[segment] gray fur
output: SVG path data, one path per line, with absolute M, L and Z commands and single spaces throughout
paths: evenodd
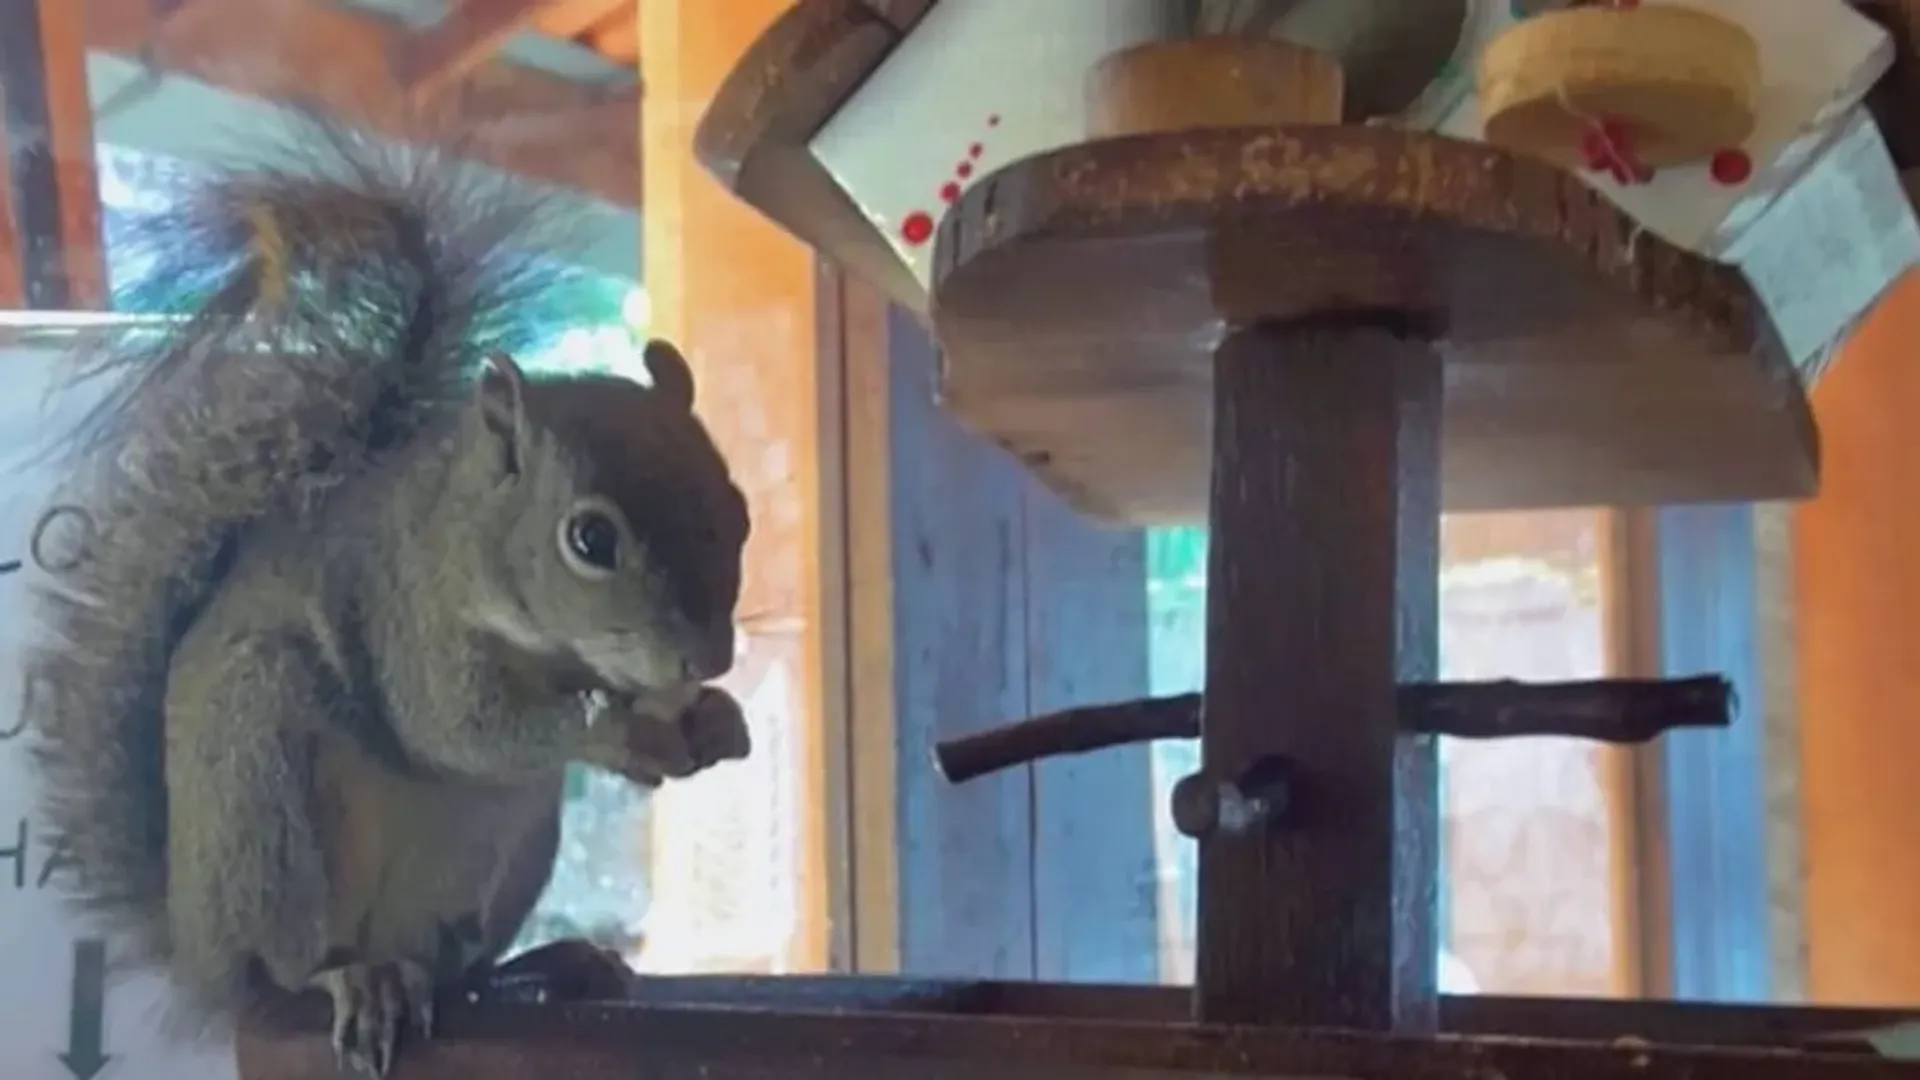
M 475 378 L 487 360 L 526 346 L 531 317 L 551 307 L 556 275 L 515 254 L 514 245 L 547 225 L 542 209 L 439 153 L 401 153 L 326 130 L 319 171 L 259 171 L 206 178 L 146 232 L 164 251 L 156 275 L 193 297 L 194 318 L 176 332 L 102 340 L 83 369 L 123 388 L 75 434 L 66 502 L 91 526 L 81 557 L 38 598 L 47 640 L 28 660 L 43 819 L 75 859 L 78 904 L 132 947 L 135 961 L 166 968 L 199 1014 L 222 1019 L 242 1004 L 254 973 L 298 991 L 343 949 L 359 963 L 417 962 L 442 979 L 499 954 L 519 925 L 550 868 L 563 766 L 588 761 L 646 780 L 690 771 L 689 760 L 638 761 L 615 725 L 586 725 L 581 693 L 612 690 L 637 714 L 670 717 L 731 662 L 731 622 L 747 525 L 744 502 L 690 405 L 692 377 L 670 346 L 648 350 L 684 397 L 613 378 L 538 379 L 501 360 L 509 380 Z M 561 524 L 586 498 L 611 508 L 624 537 L 617 575 L 587 581 L 560 549 Z M 451 958 L 440 949 L 447 924 L 478 915 L 481 937 Z M 272 220 L 277 257 L 258 242 L 261 217 Z

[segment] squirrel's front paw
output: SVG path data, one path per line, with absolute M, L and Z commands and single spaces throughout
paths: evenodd
M 697 770 L 704 770 L 723 761 L 745 759 L 751 752 L 751 737 L 741 706 L 729 692 L 706 686 L 679 719 L 679 726 L 692 754 Z
M 332 1044 L 340 1067 L 383 1079 L 390 1070 L 401 1031 L 408 1021 L 422 1037 L 431 1037 L 434 1021 L 433 984 L 424 966 L 408 961 L 376 964 L 350 964 L 320 972 L 314 979 L 315 985 L 326 991 L 333 1003 Z
M 752 744 L 739 702 L 724 690 L 703 686 L 690 703 L 632 700 L 592 726 L 586 760 L 610 769 L 643 786 L 653 788 L 670 779 L 688 778 L 723 761 L 747 757 Z

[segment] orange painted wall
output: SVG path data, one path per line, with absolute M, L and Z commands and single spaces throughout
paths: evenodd
M 789 948 L 775 966 L 806 971 L 826 963 L 826 893 L 822 783 L 819 426 L 814 265 L 812 253 L 735 199 L 700 167 L 691 152 L 695 128 L 713 93 L 748 46 L 791 0 L 638 0 L 645 93 L 642 121 L 644 280 L 652 302 L 652 333 L 678 343 L 696 371 L 699 411 L 715 434 L 749 500 L 754 521 L 740 611 L 750 648 L 728 683 L 739 693 L 780 694 L 778 745 L 755 745 L 755 760 L 780 762 L 779 777 L 736 772 L 716 798 L 763 798 L 769 780 L 783 809 L 768 822 L 791 859 L 789 869 L 763 868 L 770 878 L 791 883 L 792 895 L 748 898 L 794 921 Z M 657 851 L 709 825 L 700 809 L 682 809 L 662 797 L 653 840 Z M 673 870 L 656 866 L 656 887 L 678 888 L 679 875 L 709 877 L 715 870 L 694 851 Z M 714 843 L 759 843 L 764 837 L 715 837 Z
M 1908 1003 L 1920 1001 L 1920 272 L 1910 271 L 1849 344 L 1813 395 L 1825 453 L 1822 494 L 1796 512 L 1795 579 L 1800 668 L 1810 996 L 1819 1003 Z

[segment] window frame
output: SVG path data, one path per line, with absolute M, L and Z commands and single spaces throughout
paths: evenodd
M 1750 1003 L 1772 1002 L 1779 996 L 1771 904 L 1772 827 L 1767 816 L 1767 722 L 1770 704 L 1762 665 L 1792 658 L 1767 656 L 1760 623 L 1759 594 L 1767 576 L 1782 574 L 1786 567 L 1762 564 L 1755 535 L 1755 509 L 1750 504 L 1707 504 L 1621 512 L 1622 557 L 1627 561 L 1625 602 L 1634 626 L 1633 662 L 1638 673 L 1676 677 L 1717 672 L 1732 681 L 1739 709 L 1726 729 L 1675 732 L 1637 751 L 1638 838 L 1644 854 L 1641 867 L 1642 955 L 1647 996 Z

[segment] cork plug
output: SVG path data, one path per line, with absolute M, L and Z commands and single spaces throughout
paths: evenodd
M 1543 14 L 1514 25 L 1486 46 L 1475 72 L 1485 141 L 1574 169 L 1591 165 L 1584 141 L 1597 126 L 1620 132 L 1638 162 L 1651 169 L 1692 164 L 1744 143 L 1754 130 L 1761 79 L 1758 45 L 1742 26 L 1708 12 L 1671 5 L 1645 4 L 1630 8 L 1580 8 Z
M 1344 85 L 1341 67 L 1332 56 L 1285 41 L 1254 37 L 1206 36 L 1148 43 L 1114 53 L 1093 67 L 1086 87 L 1090 137 L 1099 138 L 1209 128 L 1341 123 Z

